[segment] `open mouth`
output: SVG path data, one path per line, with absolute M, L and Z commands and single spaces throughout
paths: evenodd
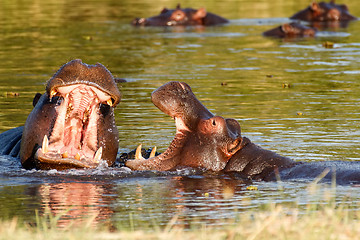
M 94 168 L 98 166 L 102 158 L 103 147 L 99 147 L 98 136 L 99 113 L 104 109 L 112 107 L 114 103 L 110 95 L 94 86 L 83 84 L 72 84 L 74 85 L 63 86 L 55 88 L 50 91 L 49 101 L 56 104 L 56 110 L 57 116 L 53 122 L 48 137 L 46 134 L 43 138 L 42 146 L 38 148 L 35 154 L 35 158 L 38 164 L 47 165 L 49 169 L 57 165 L 67 165 L 68 167 L 83 168 Z
M 125 163 L 128 167 L 134 170 L 157 170 L 161 171 L 174 170 L 177 166 L 186 167 L 198 167 L 215 171 L 223 169 L 230 157 L 238 151 L 242 145 L 242 140 L 240 126 L 238 122 L 234 119 L 226 119 L 220 116 L 215 116 L 196 98 L 191 89 L 186 83 L 176 82 L 170 82 L 156 89 L 152 94 L 152 101 L 155 106 L 175 120 L 176 132 L 175 136 L 167 149 L 161 154 L 157 156 L 151 155 L 149 159 L 144 159 L 141 155 L 141 147 L 137 148 L 134 160 L 130 160 Z
M 159 160 L 164 159 L 168 159 L 174 156 L 178 151 L 179 147 L 183 146 L 183 145 L 186 140 L 186 132 L 190 132 L 193 131 L 189 129 L 186 125 L 183 119 L 178 117 L 174 117 L 176 130 L 176 133 L 174 138 L 167 149 L 162 153 L 156 157 Z M 142 155 L 141 151 L 142 147 L 141 143 L 136 149 L 135 156 L 135 160 L 146 160 Z M 153 147 L 151 152 L 149 156 L 149 159 L 155 157 L 157 147 L 155 147 L 157 146 Z M 128 161 L 130 164 L 126 164 L 130 167 L 132 161 Z M 145 170 L 147 169 L 142 169 Z

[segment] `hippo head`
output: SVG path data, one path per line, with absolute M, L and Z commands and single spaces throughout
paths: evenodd
M 316 22 L 333 21 L 347 21 L 356 20 L 357 18 L 351 15 L 348 11 L 348 7 L 345 5 L 341 5 L 335 4 L 335 1 L 330 1 L 329 3 L 323 2 L 318 3 L 314 1 L 315 2 L 312 2 L 310 6 L 304 9 L 293 15 L 290 19 L 295 19 L 299 20 Z
M 229 160 L 242 146 L 242 141 L 240 125 L 235 119 L 226 119 L 220 116 L 215 116 L 196 98 L 191 89 L 186 83 L 180 82 L 170 82 L 156 89 L 152 94 L 152 101 L 155 106 L 175 120 L 176 130 L 176 134 L 174 139 L 166 151 L 160 155 L 147 159 L 139 159 L 127 161 L 126 165 L 132 169 L 137 170 L 170 170 L 180 166 L 198 167 L 214 171 L 221 171 L 226 165 Z
M 112 165 L 116 158 L 118 147 L 118 132 L 114 118 L 114 108 L 120 101 L 121 95 L 111 73 L 102 64 L 90 65 L 85 64 L 80 60 L 73 60 L 61 67 L 55 75 L 47 82 L 46 91 L 43 95 L 36 94 L 33 103 L 35 107 L 29 115 L 25 124 L 21 142 L 20 157 L 22 164 L 25 168 L 52 169 L 83 168 L 96 168 L 102 160 L 106 161 L 108 165 Z
M 190 8 L 186 8 L 182 9 L 179 3 L 175 9 L 169 9 L 165 8 L 161 11 L 159 15 L 148 18 L 137 18 L 133 20 L 132 24 L 136 26 L 184 26 L 201 25 L 205 25 L 204 20 L 208 14 L 205 8 L 201 8 L 197 10 Z
M 305 26 L 299 23 L 293 22 L 291 23 L 286 23 L 280 26 L 273 29 L 267 31 L 263 33 L 264 36 L 271 37 L 285 38 L 304 37 L 314 37 L 318 29 L 314 28 Z

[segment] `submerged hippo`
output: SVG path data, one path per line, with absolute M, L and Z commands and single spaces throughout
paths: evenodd
M 314 22 L 337 21 L 347 21 L 356 20 L 357 18 L 349 13 L 348 8 L 346 5 L 335 4 L 334 0 L 328 3 L 324 2 L 316 3 L 318 2 L 314 1 L 310 4 L 310 6 L 304 9 L 293 15 L 290 19 L 306 21 Z
M 137 154 L 137 159 L 126 161 L 126 166 L 134 170 L 153 170 L 164 171 L 177 169 L 183 167 L 187 167 L 202 168 L 206 170 L 236 173 L 245 178 L 261 180 L 275 180 L 275 173 L 279 171 L 282 179 L 307 178 L 314 178 L 327 168 L 337 168 L 337 179 L 338 183 L 360 183 L 360 163 L 356 162 L 352 163 L 341 162 L 315 163 L 296 162 L 286 157 L 281 156 L 271 151 L 263 149 L 251 142 L 248 138 L 241 136 L 241 129 L 239 124 L 235 119 L 225 118 L 219 116 L 215 116 L 196 98 L 191 89 L 186 83 L 178 82 L 169 82 L 153 92 L 151 98 L 155 106 L 168 115 L 175 119 L 176 131 L 175 137 L 166 151 L 159 155 L 145 159 L 141 155 Z
M 295 22 L 290 22 L 292 23 L 286 23 L 267 31 L 263 33 L 264 36 L 269 37 L 287 38 L 306 37 L 314 37 L 317 31 L 317 29 L 312 27 L 305 26 L 299 23 Z
M 115 162 L 118 149 L 118 132 L 114 118 L 114 109 L 121 99 L 121 94 L 111 73 L 101 64 L 91 65 L 84 64 L 81 60 L 73 60 L 62 66 L 47 83 L 45 93 L 36 95 L 33 102 L 34 108 L 27 118 L 25 126 L 6 131 L 0 135 L 0 142 L 2 146 L 1 153 L 20 157 L 22 166 L 27 169 L 35 168 L 42 169 L 95 168 L 100 164 L 100 160 L 104 160 L 110 166 Z
M 213 13 L 207 12 L 205 8 L 199 8 L 198 10 L 190 8 L 181 8 L 179 3 L 175 9 L 169 9 L 165 8 L 161 11 L 159 15 L 148 18 L 137 18 L 133 20 L 132 24 L 136 26 L 192 26 L 199 25 L 208 26 L 227 23 L 230 21 Z

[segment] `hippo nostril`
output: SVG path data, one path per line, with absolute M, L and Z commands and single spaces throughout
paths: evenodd
M 145 18 L 135 18 L 133 21 L 133 25 L 141 25 L 145 24 L 146 20 Z
M 212 122 L 213 127 L 214 126 L 216 126 L 216 121 L 214 119 Z

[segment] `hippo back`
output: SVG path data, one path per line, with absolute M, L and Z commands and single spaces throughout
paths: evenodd
M 22 139 L 23 126 L 15 128 L 14 128 L 4 132 L 0 134 L 0 155 L 9 155 L 13 157 L 19 157 L 20 149 L 21 137 Z

